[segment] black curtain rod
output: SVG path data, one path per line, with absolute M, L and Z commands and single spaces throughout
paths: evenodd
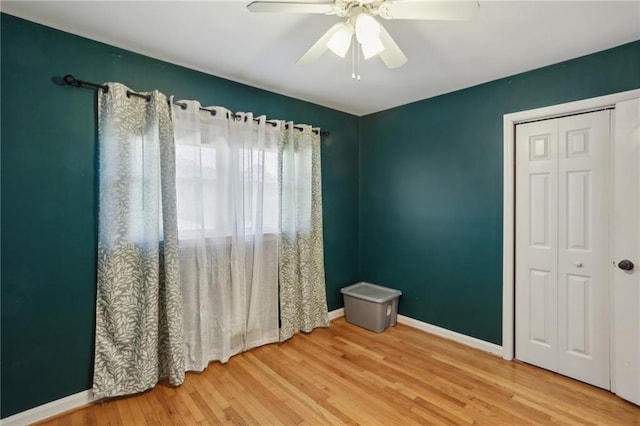
M 63 79 L 67 85 L 74 86 L 78 88 L 88 88 L 96 90 L 100 89 L 106 94 L 110 88 L 106 85 L 98 84 L 77 79 L 72 75 L 68 74 L 63 77 Z M 142 94 L 127 90 L 127 97 L 135 96 L 136 97 L 145 99 L 147 101 L 151 101 L 151 96 Z M 313 132 L 322 136 L 327 136 L 331 133 L 327 131 L 320 131 L 316 129 L 312 129 Z M 200 111 L 206 111 L 214 116 L 217 114 L 215 110 L 200 107 Z M 183 109 L 187 109 L 187 104 L 173 101 L 173 105 L 179 106 Z M 269 120 L 265 121 L 273 126 L 277 126 L 277 122 Z M 242 117 L 241 115 L 231 113 L 232 118 L 238 118 Z M 302 131 L 303 127 L 295 126 L 293 128 Z M 258 119 L 254 118 L 253 121 L 259 121 Z M 227 118 L 229 118 L 229 113 L 227 113 Z M 167 103 L 171 103 L 170 99 Z M 284 128 L 288 128 L 287 124 Z M 246 115 L 245 120 L 246 122 Z

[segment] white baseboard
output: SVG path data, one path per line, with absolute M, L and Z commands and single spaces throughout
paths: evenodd
M 502 346 L 459 333 L 421 321 L 408 317 L 399 314 L 397 318 L 398 323 L 410 326 L 429 333 L 478 349 L 500 356 L 504 355 Z
M 500 356 L 503 356 L 503 347 L 499 345 L 456 332 L 437 326 L 402 315 L 397 315 L 397 322 L 453 341 L 478 349 Z M 329 312 L 329 318 L 332 320 L 344 316 L 344 308 L 340 308 Z
M 503 356 L 503 347 L 490 342 L 485 341 L 466 335 L 424 322 L 402 315 L 397 315 L 397 322 L 406 325 L 435 335 L 478 349 L 500 356 Z M 332 320 L 344 316 L 344 308 L 340 308 L 329 312 L 329 319 Z
M 12 416 L 0 420 L 0 425 L 5 426 L 22 426 L 34 423 L 83 406 L 97 401 L 91 390 L 86 390 L 33 408 L 16 414 Z
M 329 320 L 333 320 L 344 316 L 344 308 L 340 308 L 329 312 L 328 314 L 329 318 Z

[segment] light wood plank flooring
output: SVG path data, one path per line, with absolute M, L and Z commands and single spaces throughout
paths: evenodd
M 234 424 L 238 425 L 357 424 L 369 425 L 482 424 L 508 425 L 551 424 L 640 425 L 640 408 L 605 391 L 541 369 L 517 362 L 507 362 L 495 356 L 401 325 L 390 328 L 380 335 L 346 323 L 342 318 L 333 321 L 329 329 L 318 329 L 309 334 L 299 334 L 286 343 L 268 345 L 233 357 L 228 364 L 213 363 L 202 373 L 189 373 L 182 387 L 173 388 L 164 383 L 140 395 L 98 403 L 42 423 L 46 425 L 157 425 Z

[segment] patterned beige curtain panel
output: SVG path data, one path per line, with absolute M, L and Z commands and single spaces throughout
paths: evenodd
M 95 351 L 93 393 L 98 398 L 137 393 L 153 387 L 161 377 L 168 377 L 172 386 L 180 385 L 184 379 L 184 350 L 182 320 L 182 305 L 178 265 L 178 245 L 175 185 L 175 157 L 172 126 L 165 96 L 156 91 L 146 94 L 150 99 L 126 96 L 128 89 L 120 84 L 109 84 L 108 92 L 99 91 L 98 98 L 99 151 L 99 228 Z
M 320 135 L 312 131 L 311 125 L 294 126 L 292 122 L 284 127 L 280 140 L 279 149 L 279 187 L 281 196 L 280 247 L 279 265 L 280 277 L 280 314 L 281 320 L 280 341 L 287 340 L 299 331 L 309 332 L 318 327 L 327 327 L 329 323 L 326 296 L 324 262 L 323 252 Z

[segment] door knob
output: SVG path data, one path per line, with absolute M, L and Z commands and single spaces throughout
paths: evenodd
M 583 263 L 579 261 L 575 261 L 574 264 L 577 268 L 581 268 L 583 265 Z
M 634 264 L 630 260 L 626 260 L 626 259 L 619 262 L 618 265 L 619 268 L 626 271 L 630 271 L 634 269 Z

